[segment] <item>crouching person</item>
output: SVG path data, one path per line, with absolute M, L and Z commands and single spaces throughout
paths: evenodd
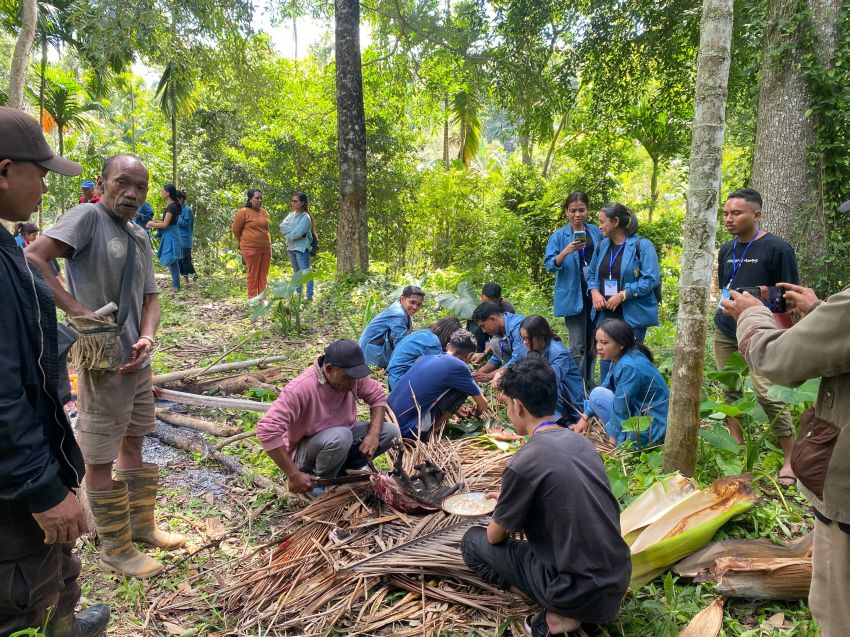
M 386 394 L 380 384 L 369 376 L 370 370 L 357 343 L 344 339 L 330 344 L 314 365 L 287 384 L 268 412 L 258 423 L 257 435 L 264 449 L 287 477 L 289 490 L 294 493 L 315 492 L 317 478 L 335 478 L 346 468 L 358 469 L 364 466 L 367 459 L 387 451 L 393 440 L 401 437 L 398 426 L 385 420 Z M 355 419 L 358 399 L 370 406 L 370 422 Z
M 508 400 L 508 415 L 518 434 L 530 436 L 528 442 L 515 455 L 502 476 L 501 493 L 487 495 L 499 499 L 487 528 L 473 526 L 464 536 L 461 546 L 464 562 L 485 581 L 503 588 L 521 591 L 542 606 L 542 611 L 526 618 L 526 632 L 533 637 L 574 633 L 584 623 L 599 623 L 612 620 L 617 614 L 631 575 L 630 550 L 620 535 L 619 506 L 612 493 L 602 461 L 593 444 L 580 435 L 558 426 L 554 418 L 557 396 L 555 374 L 541 357 L 531 357 L 517 362 L 505 371 L 500 382 L 500 390 Z M 513 540 L 509 534 L 523 531 L 528 541 Z

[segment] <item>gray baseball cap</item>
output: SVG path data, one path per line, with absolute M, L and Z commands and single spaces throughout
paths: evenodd
M 49 170 L 65 176 L 78 176 L 84 168 L 79 164 L 54 154 L 47 142 L 39 124 L 34 118 L 16 109 L 8 107 L 0 107 L 0 159 L 35 163 Z

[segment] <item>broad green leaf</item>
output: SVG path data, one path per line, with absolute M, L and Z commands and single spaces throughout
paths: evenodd
M 712 446 L 718 449 L 732 453 L 737 455 L 740 451 L 740 447 L 732 437 L 725 425 L 719 424 L 710 429 L 700 428 L 699 433 L 700 437 Z
M 811 379 L 796 388 L 790 388 L 777 385 L 771 386 L 768 392 L 768 397 L 789 404 L 806 404 L 813 403 L 816 399 L 820 384 L 820 379 Z
M 643 432 L 649 429 L 653 420 L 651 416 L 635 416 L 622 421 L 621 425 L 624 431 L 639 432 Z
M 709 371 L 705 373 L 705 377 L 710 380 L 716 381 L 728 389 L 735 391 L 740 391 L 743 385 L 743 378 L 740 372 L 732 370 L 723 370 L 721 371 Z

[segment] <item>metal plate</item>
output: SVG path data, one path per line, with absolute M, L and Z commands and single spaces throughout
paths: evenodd
M 465 493 L 455 494 L 444 499 L 441 506 L 445 512 L 465 517 L 478 517 L 490 514 L 496 507 L 496 499 L 486 499 L 484 493 L 473 492 L 475 493 Z

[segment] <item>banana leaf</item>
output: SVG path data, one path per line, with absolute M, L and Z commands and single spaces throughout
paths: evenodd
M 677 473 L 654 483 L 635 499 L 621 514 L 621 534 L 630 546 L 642 530 L 657 520 L 673 507 L 681 501 L 695 495 L 698 491 L 692 481 Z
M 738 476 L 718 480 L 707 489 L 681 501 L 643 530 L 631 545 L 632 561 L 632 575 L 630 587 L 635 590 L 667 570 L 674 563 L 704 547 L 723 524 L 733 517 L 751 508 L 756 503 L 748 479 Z

